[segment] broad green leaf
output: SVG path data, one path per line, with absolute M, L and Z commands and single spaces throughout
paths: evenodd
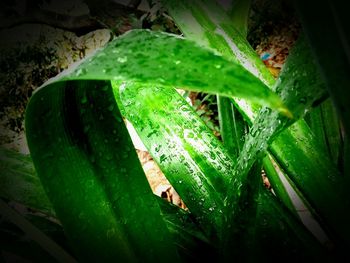
M 3 162 L 1 178 L 2 181 L 7 181 L 17 174 L 14 188 L 10 187 L 5 194 L 5 189 L 1 189 L 2 196 L 10 200 L 14 200 L 40 212 L 53 211 L 52 205 L 48 200 L 37 175 L 35 171 L 34 166 L 29 156 L 21 154 L 11 150 L 1 148 L 2 158 Z M 167 226 L 169 228 L 179 252 L 185 258 L 189 258 L 189 260 L 195 260 L 207 258 L 216 258 L 216 252 L 199 228 L 192 215 L 188 212 L 162 199 L 157 197 L 158 202 L 163 216 Z M 39 216 L 32 216 L 28 219 L 37 227 L 52 238 L 61 239 L 58 241 L 66 241 L 63 236 L 63 231 L 59 225 Z M 25 258 L 33 256 L 24 248 L 30 246 L 29 241 L 25 243 L 12 243 L 7 246 L 3 243 L 3 248 L 7 250 L 13 247 L 17 247 L 14 252 L 22 254 Z M 24 195 L 20 195 L 20 198 L 14 198 L 23 191 L 27 193 Z M 41 199 L 36 198 L 32 199 L 34 195 L 45 197 Z M 41 249 L 33 251 L 34 255 L 40 252 Z M 18 166 L 6 165 L 4 164 L 12 164 L 17 162 Z M 41 203 L 47 203 L 47 205 L 43 208 Z M 35 261 L 40 258 L 34 257 Z M 20 247 L 23 247 L 23 254 Z M 25 174 L 22 170 L 26 170 Z
M 173 88 L 159 87 L 151 85 L 130 83 L 120 84 L 114 83 L 114 94 L 122 103 L 125 116 L 133 125 L 148 150 L 159 166 L 181 197 L 209 239 L 217 238 L 221 235 L 223 215 L 223 201 L 229 179 L 232 175 L 233 161 L 229 156 L 227 151 L 186 101 Z
M 283 105 L 279 97 L 268 89 L 260 80 L 251 74 L 239 64 L 228 60 L 221 56 L 190 41 L 177 36 L 160 32 L 155 32 L 143 30 L 131 30 L 116 39 L 103 49 L 97 52 L 92 59 L 87 59 L 75 68 L 73 74 L 80 79 L 111 79 L 117 81 L 131 81 L 144 83 L 179 87 L 191 90 L 222 95 L 230 97 L 240 97 L 277 109 L 286 114 L 290 113 Z
M 111 79 L 119 81 L 147 81 L 151 84 L 159 82 L 163 85 L 179 86 L 196 90 L 204 90 L 231 96 L 235 95 L 266 102 L 276 108 L 284 109 L 278 97 L 259 81 L 240 66 L 180 38 L 162 33 L 154 33 L 146 31 L 133 31 L 113 41 L 104 49 L 98 52 L 91 58 L 86 60 L 45 84 L 50 86 L 40 88 L 32 98 L 27 110 L 26 121 L 28 141 L 34 163 L 50 199 L 70 238 L 75 241 L 77 252 L 80 256 L 91 259 L 95 256 L 102 255 L 107 258 L 122 257 L 132 260 L 134 251 L 137 257 L 146 253 L 150 246 L 141 247 L 141 241 L 136 241 L 136 230 L 145 224 L 151 224 L 149 220 L 142 220 L 139 214 L 146 215 L 142 210 L 153 206 L 156 215 L 157 206 L 151 204 L 155 202 L 149 198 L 143 197 L 143 202 L 138 199 L 134 203 L 149 203 L 136 209 L 132 204 L 127 205 L 121 201 L 131 199 L 137 198 L 135 192 L 147 193 L 149 190 L 139 177 L 132 177 L 135 183 L 122 180 L 128 173 L 128 166 L 116 167 L 123 158 L 127 158 L 131 148 L 129 142 L 113 141 L 127 135 L 119 128 L 121 120 L 114 101 L 102 92 L 109 90 L 108 85 L 90 81 L 89 85 L 80 83 L 77 87 L 68 80 L 81 79 Z M 162 226 L 161 219 L 155 215 L 154 220 L 159 227 L 159 232 L 149 234 L 153 241 L 144 242 L 156 247 L 160 252 L 147 253 L 147 258 L 160 257 L 170 242 L 158 243 Z M 84 229 L 96 229 L 98 224 L 104 234 L 94 241 L 95 249 L 88 249 L 92 254 L 83 254 L 83 250 L 91 246 L 91 239 L 96 236 L 97 232 L 90 234 L 84 233 Z M 221 213 L 220 205 L 214 197 L 204 204 L 206 214 Z M 125 253 L 112 254 L 111 246 L 119 247 Z M 136 160 L 134 155 L 132 163 L 125 163 L 143 175 L 135 165 Z M 205 66 L 208 78 L 203 78 L 198 68 Z M 91 218 L 87 223 L 78 225 L 79 218 Z M 107 238 L 113 238 L 113 242 L 109 242 L 109 246 L 101 246 Z M 112 193 L 122 190 L 122 198 L 118 199 Z M 126 193 L 127 185 L 132 185 L 135 189 Z M 53 170 L 62 176 L 52 177 Z M 93 192 L 86 201 L 84 199 L 88 192 Z M 144 45 L 141 50 L 138 44 L 141 39 Z M 114 154 L 113 148 L 123 149 Z M 112 177 L 112 173 L 120 174 L 116 178 Z M 223 179 L 218 176 L 216 184 Z M 146 226 L 142 231 L 151 231 Z M 151 45 L 155 49 L 144 48 Z M 130 232 L 126 238 L 124 231 Z M 69 176 L 76 173 L 77 178 Z M 110 180 L 108 187 L 104 184 Z M 104 219 L 107 223 L 100 225 Z M 212 190 L 210 195 L 216 195 Z M 68 212 L 67 207 L 73 207 Z M 221 219 L 216 215 L 215 220 Z M 57 114 L 58 118 L 51 118 Z
M 116 97 L 121 96 L 117 100 L 123 102 L 124 115 L 130 120 L 148 149 L 176 190 L 184 200 L 198 223 L 203 228 L 206 235 L 220 251 L 221 255 L 225 258 L 232 257 L 231 252 L 243 256 L 242 247 L 247 249 L 251 246 L 245 236 L 246 232 L 241 230 L 247 227 L 254 232 L 250 219 L 255 207 L 254 189 L 253 184 L 261 185 L 260 173 L 252 173 L 259 178 L 254 177 L 240 181 L 233 185 L 227 185 L 227 179 L 231 179 L 233 160 L 223 158 L 225 154 L 225 150 L 191 108 L 175 90 L 142 85 L 137 89 L 124 83 L 120 86 L 115 82 L 114 89 Z M 236 208 L 230 212 L 226 207 L 222 207 L 222 198 L 227 197 L 221 191 L 227 192 L 229 190 L 235 194 Z M 299 226 L 305 233 L 297 233 L 290 237 L 296 245 L 299 241 L 299 235 L 306 237 L 305 242 L 311 242 L 310 246 L 319 246 L 314 238 L 303 228 Z M 301 224 L 294 217 L 287 222 L 278 222 L 275 226 L 294 224 Z M 280 242 L 284 237 L 281 232 L 281 236 L 275 236 L 274 242 Z M 212 232 L 222 234 L 217 242 Z M 307 248 L 304 243 L 297 248 L 303 252 Z M 230 220 L 232 211 L 235 216 L 233 220 L 227 221 L 227 216 Z M 229 229 L 234 235 L 225 236 Z M 228 252 L 232 246 L 238 248 L 233 251 Z M 205 196 L 213 190 L 216 194 Z M 249 243 L 237 244 L 244 241 Z M 259 240 L 254 244 L 258 246 Z M 222 220 L 227 223 L 222 225 Z M 293 231 L 292 226 L 288 231 Z M 221 182 L 216 180 L 223 178 Z M 269 232 L 264 232 L 267 236 Z M 211 186 L 208 181 L 212 182 Z
M 172 260 L 177 261 L 177 256 L 158 205 L 149 186 L 120 115 L 109 83 L 92 81 L 88 82 L 76 82 L 69 81 L 54 83 L 37 91 L 32 97 L 26 110 L 26 133 L 29 147 L 36 170 L 51 202 L 78 257 L 85 261 L 108 260 L 120 260 L 130 262 L 139 260 L 152 261 L 171 255 Z

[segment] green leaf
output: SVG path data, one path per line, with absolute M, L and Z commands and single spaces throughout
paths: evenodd
M 336 115 L 335 109 L 330 99 L 328 99 L 311 111 L 309 115 L 310 119 L 310 127 L 315 136 L 319 141 L 321 146 L 329 155 L 333 161 L 335 165 L 340 165 L 341 141 L 341 133 L 340 124 L 338 119 Z
M 202 1 L 179 1 L 172 0 L 168 1 L 163 1 L 163 3 L 172 17 L 173 17 L 177 25 L 187 38 L 206 48 L 213 50 L 231 61 L 235 61 L 239 63 L 252 74 L 258 78 L 269 87 L 272 87 L 275 82 L 275 80 L 264 64 L 245 38 L 242 36 L 232 24 L 231 19 L 222 8 L 215 4 L 208 5 Z M 234 101 L 241 113 L 245 116 L 247 121 L 251 122 L 255 116 L 260 107 L 252 102 L 238 98 L 234 98 Z
M 175 89 L 144 84 L 126 83 L 120 84 L 114 83 L 114 93 L 118 101 L 122 102 L 125 117 L 131 122 L 148 150 L 174 188 L 181 197 L 209 239 L 218 239 L 224 227 L 222 223 L 223 201 L 229 179 L 232 175 L 233 161 L 227 151 L 186 101 Z
M 349 43 L 348 14 L 341 1 L 337 1 L 333 2 L 322 0 L 319 4 L 318 12 L 313 14 L 314 5 L 310 3 L 305 4 L 301 1 L 296 1 L 295 6 L 301 21 L 304 30 L 310 42 L 314 55 L 326 84 L 332 100 L 343 123 L 347 134 L 350 132 L 350 109 L 348 103 L 350 99 L 347 89 L 350 85 L 350 81 L 349 72 L 350 68 L 349 51 Z M 348 172 L 350 175 L 350 168 Z
M 177 24 L 185 35 L 199 44 L 216 50 L 228 58 L 238 61 L 252 73 L 262 79 L 271 88 L 274 82 L 267 70 L 264 66 L 259 66 L 259 59 L 256 53 L 252 50 L 247 41 L 235 33 L 235 29 L 229 26 L 229 20 L 224 11 L 214 7 L 208 8 L 200 1 L 191 2 L 185 1 L 165 1 L 164 3 L 168 8 L 169 13 L 173 16 Z M 284 137 L 277 137 L 271 147 L 278 147 L 281 151 L 277 151 L 271 148 L 277 160 L 283 168 L 289 174 L 296 185 L 313 188 L 312 181 L 317 181 L 321 180 L 324 188 L 329 188 L 327 192 L 333 198 L 337 200 L 336 204 L 346 208 L 348 204 L 342 204 L 335 191 L 331 191 L 333 187 L 328 187 L 329 178 L 334 178 L 338 173 L 328 158 L 321 153 L 319 153 L 316 138 L 312 136 L 304 129 L 306 123 L 302 120 L 300 120 L 292 126 L 300 132 L 295 132 L 291 128 L 284 131 Z M 323 100 L 324 92 L 313 94 L 312 88 L 318 88 L 318 84 L 312 83 L 315 79 L 319 83 L 319 74 L 307 76 L 310 73 L 304 69 L 304 63 L 301 59 L 299 65 L 291 67 L 285 71 L 290 73 L 285 74 L 286 79 L 282 80 L 283 85 L 278 85 L 282 88 L 286 84 L 290 89 L 295 88 L 293 100 L 289 102 L 292 107 L 296 106 L 294 113 L 298 118 L 304 115 L 303 110 L 310 107 L 313 103 L 319 99 Z M 259 110 L 251 104 L 241 100 L 234 99 L 236 105 L 248 122 L 252 122 Z M 331 224 L 340 229 L 335 220 L 340 214 L 333 214 L 331 204 L 324 213 L 327 217 L 333 217 Z M 306 65 L 311 65 L 312 72 L 315 72 L 312 57 L 309 55 L 298 57 L 306 60 Z M 266 147 L 266 143 L 264 139 L 258 142 L 253 139 L 248 144 L 252 143 L 256 146 L 262 146 L 262 150 Z M 303 185 L 303 183 L 297 181 L 301 178 L 314 178 L 309 181 L 310 186 Z M 310 85 L 308 93 L 303 93 L 303 85 L 309 83 Z M 246 165 L 244 157 L 238 162 L 237 167 Z M 249 150 L 243 155 L 248 161 L 251 154 Z M 324 209 L 323 203 L 320 198 L 317 202 L 320 208 Z M 300 144 L 294 143 L 302 140 L 302 147 L 304 150 L 299 150 Z M 306 50 L 300 49 L 302 53 L 306 53 L 310 54 L 308 47 Z M 316 155 L 308 154 L 306 150 L 313 152 L 317 152 Z M 298 176 L 293 171 L 298 170 L 302 176 Z M 288 145 L 288 152 L 282 150 Z M 321 166 L 313 165 L 313 163 L 323 164 Z M 301 94 L 295 94 L 300 88 Z M 298 78 L 305 79 L 302 83 Z M 294 78 L 287 75 L 294 74 Z M 317 194 L 311 191 L 311 195 Z M 246 54 L 244 57 L 239 54 Z M 269 124 L 265 128 L 270 128 Z M 301 161 L 304 165 L 299 165 Z M 312 199 L 318 199 L 316 196 Z M 258 129 L 254 129 L 252 133 Z
M 327 85 L 327 88 L 337 111 L 338 116 L 342 123 L 343 129 L 347 137 L 350 133 L 350 109 L 349 104 L 350 96 L 347 90 L 350 85 L 350 80 L 349 73 L 350 69 L 349 46 L 350 39 L 349 39 L 348 14 L 343 2 L 339 1 L 332 2 L 323 0 L 319 4 L 318 12 L 314 13 L 310 10 L 314 10 L 314 5 L 309 3 L 305 4 L 300 1 L 295 1 L 295 6 L 306 34 L 309 39 L 313 52 L 314 56 L 317 61 L 323 77 Z M 350 177 L 350 155 L 348 150 L 344 156 L 344 173 L 348 181 Z M 348 147 L 348 142 L 345 143 L 346 147 Z
M 282 132 L 272 143 L 270 147 L 271 152 L 283 169 L 316 211 L 318 216 L 322 216 L 322 221 L 327 224 L 327 228 L 332 230 L 333 234 L 336 233 L 336 238 L 341 237 L 342 242 L 347 239 L 347 235 L 349 228 L 347 223 L 350 218 L 341 211 L 347 211 L 350 206 L 347 189 L 344 178 L 339 173 L 332 161 L 325 152 L 319 150 L 319 144 L 314 138 L 312 132 L 307 124 L 304 121 L 302 126 L 301 123 L 295 123 L 288 129 Z
M 207 259 L 211 259 L 215 260 L 218 256 L 217 252 L 214 247 L 210 242 L 205 236 L 199 227 L 198 224 L 191 213 L 180 208 L 160 198 L 157 198 L 159 202 L 163 215 L 168 227 L 174 238 L 180 254 L 186 261 L 198 261 Z
M 233 106 L 230 99 L 221 96 L 217 96 L 218 113 L 220 128 L 220 132 L 223 143 L 225 147 L 229 152 L 231 157 L 238 157 L 242 147 L 244 138 L 243 133 L 244 125 L 243 121 L 240 117 L 239 113 L 237 111 Z
M 221 56 L 190 41 L 175 35 L 144 30 L 131 30 L 111 42 L 103 49 L 97 52 L 93 57 L 84 61 L 73 70 L 72 75 L 79 79 L 111 79 L 117 81 L 130 81 L 153 84 L 179 87 L 190 90 L 223 95 L 230 97 L 241 97 L 279 110 L 286 114 L 290 113 L 282 104 L 279 97 L 268 89 L 260 80 L 251 74 L 239 64 L 230 61 Z
M 309 57 L 309 50 L 306 43 L 302 37 L 297 42 L 287 60 L 276 84 L 278 93 L 280 93 L 285 102 L 293 111 L 294 117 L 302 117 L 315 101 L 319 100 L 324 95 L 324 89 L 323 82 L 319 79 L 317 70 L 313 62 Z M 270 110 L 270 109 L 262 108 L 255 120 L 247 137 L 241 153 L 237 161 L 235 172 L 237 176 L 244 178 L 256 159 L 261 157 L 265 154 L 268 147 L 276 136 L 296 119 L 291 120 L 281 116 L 277 113 Z M 236 181 L 236 177 L 233 177 L 230 182 Z M 294 74 L 299 70 L 298 77 Z M 303 98 L 303 103 L 299 102 Z
M 232 6 L 229 11 L 228 9 L 228 14 L 232 21 L 232 23 L 241 34 L 242 36 L 246 38 L 248 33 L 248 23 L 249 13 L 251 5 L 252 0 L 234 0 Z
M 292 262 L 324 261 L 327 262 L 333 260 L 332 255 L 329 248 L 323 247 L 316 239 L 296 217 L 279 202 L 272 193 L 268 191 L 261 186 L 261 188 L 257 202 L 258 203 L 255 230 L 256 228 L 255 238 L 259 244 L 260 254 L 262 255 L 260 259 L 263 261 L 270 262 L 272 255 L 274 260 L 279 261 L 283 261 L 287 259 Z M 267 251 L 272 251 L 271 255 L 265 253 Z M 284 240 L 280 238 L 284 236 Z
M 108 82 L 68 82 L 53 83 L 47 87 L 41 89 L 32 96 L 26 111 L 26 129 L 28 143 L 35 168 L 50 200 L 78 257 L 85 261 L 108 260 L 136 261 L 141 259 L 147 262 L 157 260 L 170 255 L 173 260 L 177 261 L 177 255 L 155 199 L 144 174 L 114 99 Z
M 21 154 L 11 150 L 1 148 L 1 155 L 3 167 L 1 177 L 2 182 L 7 181 L 16 175 L 15 185 L 7 189 L 1 189 L 2 196 L 10 200 L 15 200 L 40 212 L 47 212 L 47 210 L 53 213 L 53 209 L 51 204 L 48 200 L 37 175 L 35 171 L 34 166 L 29 156 Z M 199 228 L 192 214 L 158 197 L 156 198 L 158 202 L 167 226 L 172 234 L 175 243 L 182 258 L 190 260 L 196 260 L 208 258 L 217 258 L 215 250 Z M 67 245 L 66 241 L 63 235 L 63 231 L 60 226 L 42 217 L 36 216 L 30 216 L 29 219 L 37 227 L 52 238 L 59 239 L 61 245 Z M 34 256 L 30 251 L 34 249 L 32 248 L 27 251 L 28 246 L 35 246 L 34 244 L 26 242 L 15 241 L 8 245 L 3 244 L 3 248 L 10 251 L 13 247 L 17 247 L 13 252 L 19 253 L 25 257 L 32 257 L 36 260 L 40 260 L 35 255 L 42 253 L 39 247 L 33 252 Z M 4 166 L 7 164 L 12 164 L 17 163 L 18 165 L 10 172 L 12 165 Z M 44 197 L 43 199 L 35 198 L 34 200 L 30 197 L 35 195 Z M 16 199 L 15 197 L 24 190 L 25 194 Z M 48 203 L 43 209 L 42 203 Z M 7 227 L 4 231 L 8 231 Z M 22 170 L 26 171 L 24 174 Z
M 268 155 L 263 158 L 263 161 L 264 169 L 268 177 L 268 178 L 273 190 L 276 195 L 289 210 L 296 215 L 297 215 L 297 213 L 296 209 L 293 204 L 292 199 L 286 188 L 282 180 L 286 178 L 286 175 L 281 174 L 281 177 L 279 173 L 283 173 L 281 169 L 271 155 L 272 154 L 266 154 Z
M 234 192 L 233 199 L 230 195 L 230 199 L 226 198 L 226 203 L 234 203 L 234 205 L 225 207 L 225 215 L 226 230 L 223 234 L 223 240 L 221 250 L 223 257 L 227 260 L 234 258 L 240 261 L 256 261 L 255 255 L 256 257 L 257 248 L 260 247 L 259 241 L 255 239 L 255 231 L 257 231 L 255 225 L 258 202 L 259 190 L 261 183 L 261 163 L 259 159 L 251 168 L 247 176 L 246 180 L 235 180 L 234 184 L 231 184 L 232 190 L 229 192 Z M 236 249 L 232 249 L 233 246 Z

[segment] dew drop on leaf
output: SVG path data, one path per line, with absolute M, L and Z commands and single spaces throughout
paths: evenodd
M 119 63 L 126 63 L 128 59 L 126 58 L 128 57 L 118 57 L 117 60 Z
M 88 71 L 84 68 L 79 68 L 76 73 L 76 76 L 82 76 L 86 74 L 87 72 Z

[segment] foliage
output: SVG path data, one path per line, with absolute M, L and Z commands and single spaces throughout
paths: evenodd
M 342 212 L 350 208 L 347 190 L 348 176 L 343 166 L 346 133 L 342 127 L 347 125 L 339 121 L 333 113 L 324 81 L 312 53 L 315 44 L 301 34 L 276 81 L 240 32 L 246 32 L 243 21 L 246 17 L 230 18 L 240 14 L 227 12 L 211 1 L 163 1 L 165 6 L 185 37 L 146 30 L 133 30 L 113 40 L 105 47 L 47 82 L 33 94 L 26 110 L 26 133 L 35 170 L 72 247 L 74 256 L 83 261 L 159 261 L 166 257 L 175 262 L 211 259 L 221 261 L 292 261 L 333 260 L 345 256 L 350 242 L 349 216 Z M 163 202 L 154 196 L 144 175 L 125 126 L 123 118 L 131 122 L 154 159 L 184 201 L 190 211 L 184 211 Z M 182 96 L 177 93 L 176 88 L 217 95 L 222 144 Z M 2 191 L 5 198 L 19 197 L 18 201 L 39 209 L 40 201 L 12 192 L 26 188 L 26 184 L 19 184 L 13 191 Z M 41 192 L 34 174 L 31 162 L 21 157 L 11 156 L 28 164 L 22 179 L 33 183 L 28 188 Z M 262 166 L 271 182 L 274 194 L 263 187 L 261 176 Z M 305 221 L 305 213 L 299 211 L 301 205 L 311 213 L 311 217 Z M 5 169 L 11 172 L 19 170 L 15 161 Z M 307 221 L 311 218 L 319 223 L 310 225 Z M 31 228 L 20 223 L 26 233 Z M 248 123 L 250 133 L 243 132 Z M 60 249 L 56 247 L 54 257 Z M 268 249 L 272 255 L 264 254 Z

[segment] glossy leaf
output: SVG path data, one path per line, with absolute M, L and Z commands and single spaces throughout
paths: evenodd
M 187 38 L 202 46 L 216 51 L 229 60 L 238 62 L 247 70 L 252 74 L 260 79 L 264 83 L 271 88 L 275 82 L 274 78 L 257 55 L 246 39 L 238 32 L 236 28 L 232 26 L 231 20 L 224 10 L 210 0 L 210 5 L 201 1 L 178 1 L 172 0 L 163 2 L 168 11 L 175 21 L 178 26 Z M 234 98 L 234 102 L 247 121 L 252 122 L 260 106 L 243 99 Z
M 239 61 L 251 72 L 265 81 L 271 88 L 273 83 L 266 68 L 262 67 L 252 66 L 258 60 L 257 55 L 253 52 L 244 52 L 250 49 L 248 42 L 241 38 L 239 34 L 235 34 L 235 29 L 229 26 L 228 19 L 224 11 L 219 8 L 214 4 L 207 9 L 202 1 L 180 1 L 181 5 L 174 1 L 166 1 L 165 5 L 185 35 L 189 38 L 204 46 L 215 49 L 226 57 Z M 277 137 L 271 147 L 277 147 L 281 150 L 278 152 L 271 148 L 277 159 L 280 164 L 291 177 L 296 185 L 303 185 L 303 188 L 313 188 L 312 181 L 319 180 L 323 181 L 322 186 L 328 189 L 329 179 L 338 173 L 328 158 L 318 151 L 317 140 L 304 129 L 306 121 L 300 120 L 292 126 L 301 132 L 292 132 L 291 128 L 284 131 L 284 137 Z M 298 52 L 295 53 L 299 60 L 294 58 L 296 65 L 283 70 L 287 73 L 281 78 L 281 84 L 275 85 L 275 89 L 287 85 L 292 92 L 294 87 L 294 99 L 290 101 L 290 105 L 294 112 L 298 118 L 304 115 L 303 109 L 310 107 L 312 103 L 324 97 L 321 88 L 321 93 L 313 94 L 312 87 L 317 88 L 317 82 L 319 82 L 319 73 L 315 75 L 305 69 L 303 59 L 305 59 L 306 65 L 311 65 L 311 69 L 315 72 L 315 66 L 311 64 L 313 60 L 308 48 L 304 49 L 300 48 L 303 54 L 298 56 Z M 252 121 L 257 115 L 257 108 L 248 103 L 235 100 L 237 106 L 245 117 L 247 121 Z M 249 160 L 254 155 L 248 149 L 236 166 L 244 170 L 246 165 L 245 160 Z M 262 150 L 267 147 L 265 139 L 258 142 L 253 139 L 249 143 L 259 147 L 258 153 Z M 305 152 L 298 149 L 299 146 L 291 142 L 303 141 L 303 148 L 317 152 L 317 155 L 310 155 Z M 298 181 L 301 177 L 295 175 L 291 170 L 298 170 L 303 178 L 315 178 L 309 181 L 310 186 L 306 186 L 302 182 Z M 278 123 L 267 123 L 262 116 L 261 120 L 265 121 L 266 126 L 261 128 L 271 132 L 270 136 L 274 134 L 273 127 Z M 334 220 L 341 215 L 323 211 L 326 215 L 334 218 Z M 312 84 L 307 94 L 304 93 L 304 85 L 309 85 L 307 83 Z M 338 196 L 331 191 L 333 187 L 329 187 L 328 192 L 338 201 Z M 320 198 L 317 202 L 322 211 L 324 205 Z M 231 36 L 220 38 L 217 36 L 217 32 L 221 32 L 221 36 Z M 324 164 L 321 166 L 311 165 L 316 162 Z M 288 152 L 282 150 L 288 144 Z M 253 129 L 252 134 L 254 134 L 260 129 Z M 240 52 L 251 55 L 240 56 Z M 282 163 L 288 161 L 288 167 Z M 305 58 L 305 51 L 308 55 Z M 255 73 L 260 70 L 262 73 Z M 348 206 L 345 203 L 343 208 Z M 294 158 L 297 154 L 299 158 Z M 299 165 L 301 161 L 304 165 Z M 331 211 L 332 207 L 327 207 Z M 336 225 L 335 220 L 332 224 Z M 327 170 L 323 167 L 329 167 Z M 283 185 L 279 186 L 283 189 Z
M 132 262 L 141 258 L 145 261 L 152 261 L 167 255 L 172 255 L 172 259 L 176 262 L 177 256 L 158 206 L 144 174 L 125 127 L 113 97 L 112 90 L 107 82 L 58 82 L 41 89 L 30 99 L 26 114 L 26 127 L 28 143 L 36 171 L 53 206 L 77 255 L 83 260 L 88 261 L 119 259 Z
M 230 156 L 234 157 L 238 157 L 240 152 L 243 145 L 244 136 L 243 132 L 244 128 L 244 122 L 237 111 L 234 107 L 230 99 L 221 96 L 217 96 L 218 115 L 219 119 L 220 131 L 221 138 L 225 147 L 229 151 Z
M 98 51 L 91 59 L 86 59 L 72 71 L 79 79 L 112 79 L 116 81 L 124 81 L 145 82 L 151 84 L 173 86 L 191 90 L 223 95 L 230 97 L 241 97 L 277 109 L 288 115 L 288 110 L 283 105 L 279 97 L 268 89 L 260 80 L 251 74 L 239 64 L 227 60 L 221 56 L 190 41 L 177 36 L 159 32 L 155 32 L 144 30 L 132 30 L 117 38 L 102 50 Z M 142 45 L 138 44 L 142 41 Z
M 335 109 L 330 99 L 328 99 L 318 106 L 318 107 L 311 111 L 309 115 L 310 119 L 310 127 L 315 136 L 319 141 L 321 146 L 329 155 L 333 161 L 335 165 L 339 165 L 341 161 L 340 157 L 341 149 L 341 133 L 340 124 L 338 119 L 336 115 Z
M 225 13 L 213 4 L 210 8 L 206 8 L 202 1 L 180 1 L 181 5 L 176 1 L 165 1 L 165 4 L 168 8 L 169 13 L 174 17 L 176 22 L 184 34 L 191 39 L 202 45 L 216 50 L 221 53 L 226 57 L 240 62 L 252 73 L 259 71 L 266 72 L 266 68 L 250 66 L 257 60 L 257 55 L 252 52 L 253 56 L 240 56 L 240 52 L 245 53 L 249 49 L 249 45 L 247 41 L 239 37 L 239 34 L 235 34 L 235 29 L 229 26 L 225 21 L 228 21 Z M 317 147 L 316 138 L 311 135 L 304 130 L 304 132 L 294 133 L 290 128 L 284 131 L 286 137 L 278 139 L 278 135 L 275 140 L 275 144 L 282 149 L 287 144 L 291 151 L 287 153 L 283 151 L 273 152 L 278 155 L 277 162 L 284 162 L 288 160 L 288 166 L 301 172 L 306 177 L 314 176 L 314 181 L 320 178 L 323 183 L 323 187 L 327 188 L 329 182 L 328 175 L 328 171 L 333 175 L 338 173 L 327 157 L 320 153 L 316 155 L 308 155 L 306 152 L 298 150 L 298 145 L 289 142 L 294 141 L 303 141 L 303 147 L 317 151 Z M 281 89 L 285 85 L 289 86 L 290 91 L 295 87 L 294 94 L 299 96 L 294 96 L 290 103 L 295 109 L 296 117 L 299 118 L 304 115 L 303 109 L 310 108 L 311 105 L 319 99 L 324 99 L 324 94 L 321 88 L 321 93 L 313 94 L 312 88 L 317 88 L 319 84 L 313 82 L 318 79 L 319 73 L 307 75 L 311 73 L 304 69 L 304 62 L 299 64 L 299 68 L 295 67 L 293 73 L 293 67 L 289 68 L 289 73 L 284 75 L 289 77 L 281 82 L 285 83 L 279 86 Z M 248 103 L 234 99 L 237 106 L 248 121 L 252 121 L 257 115 L 257 108 Z M 248 149 L 236 166 L 236 167 L 247 172 L 248 167 L 245 161 L 250 159 L 253 154 Z M 306 85 L 311 84 L 307 97 L 300 97 L 304 90 L 298 94 L 297 88 Z M 264 139 L 257 141 L 253 139 L 248 144 L 252 143 L 256 146 L 263 147 L 257 151 L 263 150 L 267 145 Z M 254 74 L 267 82 L 271 88 L 274 81 L 268 81 L 268 73 L 264 74 Z M 293 125 L 302 132 L 305 123 L 302 119 Z M 318 163 L 323 163 L 324 165 L 318 167 L 308 164 L 313 162 L 316 158 Z M 312 65 L 312 58 L 308 54 L 308 57 L 303 57 L 309 65 Z M 273 122 L 262 128 L 269 129 L 272 123 L 272 128 L 271 133 L 268 137 L 274 134 Z M 323 209 L 323 204 L 319 198 L 318 203 L 319 209 Z M 340 215 L 329 215 L 329 212 L 324 212 L 335 219 Z M 292 175 L 293 181 L 298 181 L 298 177 Z M 331 193 L 334 199 L 338 199 L 337 194 Z M 300 166 L 300 160 L 303 160 L 304 166 Z M 259 129 L 253 129 L 253 133 L 258 132 Z M 300 70 L 306 73 L 300 75 Z M 329 167 L 329 170 L 324 169 L 325 166 Z M 221 39 L 216 35 L 220 33 Z M 300 158 L 295 158 L 298 153 Z M 332 186 L 327 189 L 332 191 Z M 327 208 L 331 211 L 331 205 Z M 331 224 L 337 224 L 334 222 L 328 222 Z M 298 82 L 303 79 L 307 81 Z M 314 187 L 312 185 L 303 187 L 307 187 Z M 302 52 L 309 52 L 307 49 Z M 348 206 L 345 203 L 343 208 Z M 315 67 L 312 66 L 313 73 Z M 293 74 L 293 79 L 289 74 Z M 277 84 L 274 89 L 278 88 Z M 262 116 L 261 120 L 265 120 Z M 289 169 L 285 169 L 289 173 Z M 299 181 L 298 185 L 302 185 Z
M 45 212 L 49 211 L 53 213 L 53 209 L 51 204 L 48 200 L 37 175 L 35 171 L 34 166 L 29 156 L 21 154 L 11 150 L 5 149 L 1 149 L 1 156 L 4 163 L 1 176 L 1 181 L 6 181 L 15 175 L 21 175 L 16 177 L 15 187 L 11 187 L 5 192 L 3 188 L 1 192 L 2 196 L 10 200 L 15 200 L 22 204 L 26 205 L 39 212 Z M 158 197 L 156 197 L 166 224 L 172 235 L 179 252 L 185 260 L 197 260 L 207 258 L 213 258 L 217 257 L 215 250 L 199 228 L 191 213 L 180 208 Z M 52 233 L 56 237 L 63 232 L 59 225 L 40 217 L 32 217 L 29 219 L 34 222 L 39 221 L 35 224 L 42 231 L 47 234 Z M 18 248 L 13 252 L 20 253 L 19 246 L 28 247 L 30 244 L 15 243 L 16 245 L 11 244 L 5 248 L 7 250 L 14 246 Z M 11 166 L 5 166 L 5 160 L 7 164 L 14 163 L 21 164 L 14 168 Z M 23 256 L 32 256 L 25 248 Z M 24 190 L 26 194 L 21 195 L 16 200 L 15 197 Z M 35 195 L 44 197 L 41 199 L 31 199 Z M 47 203 L 44 209 L 42 205 Z M 65 241 L 64 237 L 59 237 Z M 55 217 L 55 214 L 49 215 Z M 34 254 L 39 252 L 35 250 Z M 25 169 L 25 173 L 21 170 Z M 30 186 L 27 182 L 31 182 Z M 35 257 L 36 261 L 39 258 Z
M 143 84 L 125 83 L 119 86 L 117 82 L 114 86 L 115 97 L 119 96 L 122 103 L 126 118 L 132 123 L 149 152 L 156 161 L 167 178 L 177 191 L 208 237 L 218 239 L 224 226 L 222 224 L 223 202 L 226 186 L 232 173 L 234 160 L 230 158 L 226 150 L 192 108 L 174 89 Z
M 349 31 L 347 23 L 347 13 L 341 1 L 332 2 L 323 0 L 319 5 L 319 12 L 315 13 L 310 12 L 315 7 L 309 3 L 306 4 L 299 0 L 294 3 L 297 10 L 303 27 L 314 53 L 314 57 L 318 63 L 332 100 L 343 123 L 347 134 L 350 132 L 350 111 L 348 103 L 350 98 L 349 94 L 346 90 L 350 84 L 349 69 L 350 71 L 349 54 Z M 328 50 L 331 46 L 333 51 Z M 327 19 L 322 18 L 327 17 Z

